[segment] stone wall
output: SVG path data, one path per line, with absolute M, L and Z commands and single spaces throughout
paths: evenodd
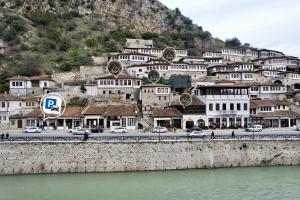
M 208 141 L 180 142 L 132 142 L 125 143 L 109 142 L 97 143 L 91 142 L 83 143 L 79 142 L 69 143 L 41 143 L 37 142 L 33 143 L 0 143 L 0 174 L 4 175 L 13 174 L 44 173 L 94 172 L 123 171 L 165 170 L 205 168 L 235 167 L 254 166 L 277 165 L 300 165 L 300 140 L 264 141 L 239 141 L 235 140 L 229 141 Z

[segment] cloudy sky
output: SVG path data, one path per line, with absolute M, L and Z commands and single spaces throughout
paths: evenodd
M 192 19 L 197 24 L 202 26 L 204 30 L 210 31 L 214 36 L 224 40 L 227 38 L 237 37 L 243 42 L 249 42 L 253 47 L 266 48 L 282 51 L 287 54 L 300 57 L 300 0 L 159 0 L 171 9 L 179 8 L 184 15 Z

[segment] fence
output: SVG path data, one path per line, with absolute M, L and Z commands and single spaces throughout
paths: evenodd
M 212 138 L 211 136 L 203 137 L 181 136 L 169 136 L 164 135 L 150 136 L 93 136 L 88 138 L 88 142 L 125 142 L 160 141 L 194 141 L 217 140 L 287 140 L 300 139 L 300 134 L 254 134 L 248 134 L 246 135 L 236 135 L 233 137 L 230 135 L 216 135 Z M 85 141 L 83 136 L 11 136 L 6 139 L 0 140 L 0 142 L 80 142 Z

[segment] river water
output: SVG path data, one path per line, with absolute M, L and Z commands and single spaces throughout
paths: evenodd
M 267 167 L 265 168 L 242 168 L 232 169 L 198 170 L 176 171 L 149 172 L 108 173 L 90 174 L 74 174 L 52 175 L 36 175 L 14 176 L 6 176 L 0 177 L 0 200 L 199 200 L 300 200 L 300 167 Z

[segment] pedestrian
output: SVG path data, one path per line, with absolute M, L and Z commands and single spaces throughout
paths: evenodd
M 233 130 L 232 132 L 232 138 L 236 137 L 235 136 L 235 134 Z
M 211 139 L 214 139 L 215 137 L 213 130 L 211 134 Z
M 87 132 L 85 132 L 84 135 L 84 141 L 87 141 L 89 137 Z
M 9 133 L 7 131 L 5 138 L 6 139 L 10 138 L 9 137 Z
M 4 140 L 4 136 L 5 136 L 3 132 L 1 135 L 1 140 L 3 141 Z
M 174 127 L 174 134 L 176 131 L 176 127 Z

